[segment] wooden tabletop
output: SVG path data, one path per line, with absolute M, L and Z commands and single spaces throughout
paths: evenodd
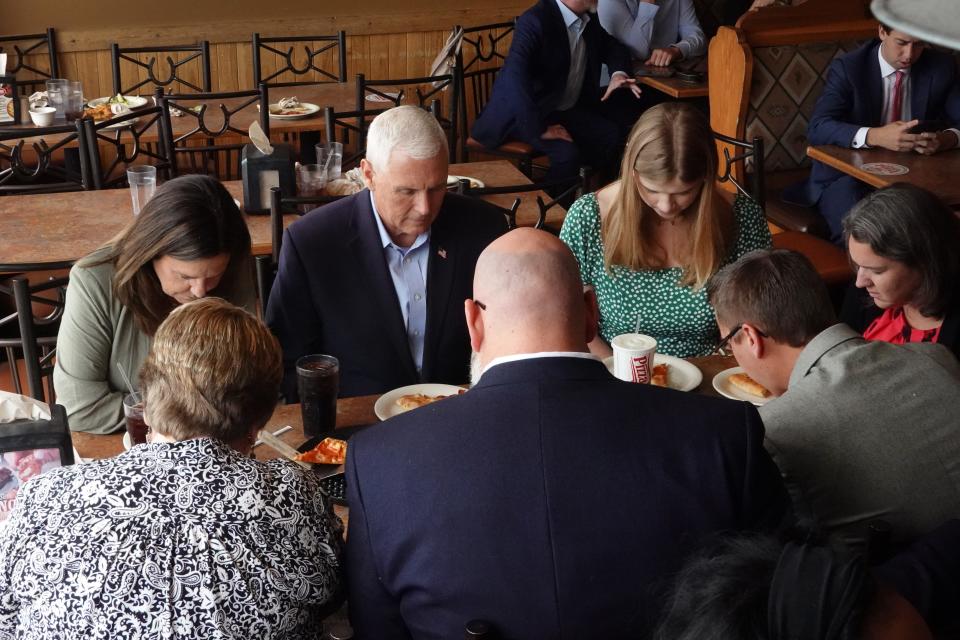
M 704 97 L 708 97 L 708 84 L 705 78 L 699 82 L 690 82 L 682 80 L 674 76 L 668 77 L 642 76 L 638 76 L 637 79 L 639 83 L 653 88 L 676 99 L 684 99 Z
M 940 197 L 949 205 L 960 204 L 960 149 L 954 149 L 929 156 L 923 155 L 913 152 L 897 152 L 884 149 L 853 149 L 830 145 L 810 146 L 806 150 L 808 156 L 870 185 L 879 188 L 899 182 L 906 182 L 928 190 Z M 902 175 L 881 175 L 864 170 L 863 166 L 870 163 L 891 163 L 907 167 L 908 172 Z
M 63 268 L 107 242 L 124 228 L 132 218 L 131 200 L 128 188 L 35 195 L 11 195 L 0 198 L 0 271 L 17 271 L 20 264 L 45 265 L 50 268 Z M 507 160 L 454 164 L 450 166 L 449 173 L 477 178 L 489 186 L 528 185 L 530 180 Z M 270 253 L 271 237 L 268 215 L 246 215 L 254 254 Z M 520 194 L 521 206 L 517 216 L 518 225 L 531 226 L 538 217 L 536 196 L 547 197 L 542 191 Z M 483 198 L 503 207 L 509 207 L 516 196 L 507 195 L 490 196 Z M 553 208 L 547 222 L 559 228 L 566 213 L 559 207 Z M 229 181 L 224 183 L 229 192 L 242 203 L 242 182 Z M 291 223 L 297 216 L 288 215 L 283 218 L 285 226 Z
M 337 425 L 338 429 L 379 423 L 373 409 L 374 404 L 379 396 L 372 395 L 340 399 L 337 404 Z M 107 435 L 97 435 L 77 432 L 72 434 L 73 445 L 82 458 L 100 459 L 114 456 L 123 452 L 122 433 Z M 306 440 L 302 428 L 300 405 L 279 405 L 265 427 L 269 432 L 274 432 L 287 425 L 293 426 L 292 430 L 278 436 L 285 442 L 296 448 Z M 696 390 L 697 393 L 713 396 L 718 396 L 712 385 L 712 381 L 718 372 L 737 365 L 733 357 L 707 356 L 687 359 L 703 372 L 703 380 Z M 266 445 L 260 445 L 255 448 L 256 459 L 266 460 L 278 457 L 278 453 Z

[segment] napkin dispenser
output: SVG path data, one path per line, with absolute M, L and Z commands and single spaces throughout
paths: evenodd
M 282 193 L 292 196 L 296 194 L 296 185 L 292 149 L 289 144 L 274 144 L 271 153 L 265 154 L 254 145 L 249 143 L 244 145 L 242 152 L 241 163 L 243 190 L 243 209 L 246 214 L 262 214 L 270 212 L 270 191 L 272 187 L 280 187 Z

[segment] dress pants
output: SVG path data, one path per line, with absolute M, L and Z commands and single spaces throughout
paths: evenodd
M 864 183 L 850 176 L 842 176 L 834 181 L 823 190 L 817 203 L 820 214 L 824 217 L 830 229 L 831 241 L 838 245 L 843 246 L 842 220 L 857 202 L 867 195 L 872 189 Z

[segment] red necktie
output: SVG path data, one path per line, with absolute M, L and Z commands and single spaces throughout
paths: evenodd
M 900 70 L 897 70 L 893 91 L 893 101 L 890 112 L 890 122 L 895 122 L 901 120 L 902 110 L 902 88 L 904 72 Z

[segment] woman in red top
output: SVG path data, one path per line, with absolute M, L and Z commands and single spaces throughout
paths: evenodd
M 856 271 L 856 289 L 848 293 L 840 318 L 863 333 L 865 338 L 899 344 L 924 341 L 941 343 L 960 355 L 960 296 L 956 293 L 960 282 L 960 219 L 933 194 L 917 187 L 901 183 L 872 193 L 857 204 L 844 221 L 844 234 L 851 262 Z

